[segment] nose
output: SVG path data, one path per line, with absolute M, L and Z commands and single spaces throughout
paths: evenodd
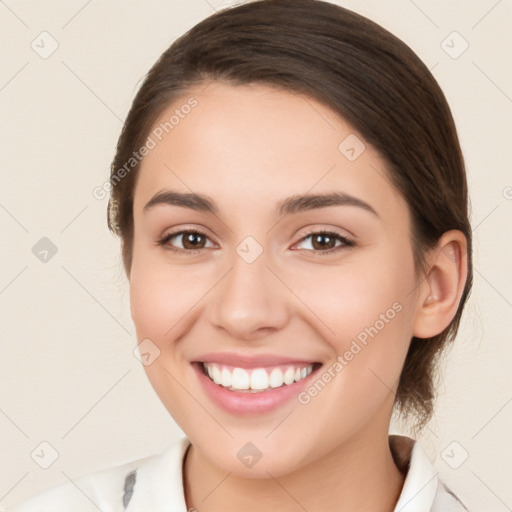
M 236 253 L 231 267 L 214 289 L 211 297 L 209 313 L 211 324 L 217 329 L 221 329 L 234 339 L 247 341 L 259 339 L 283 328 L 289 322 L 291 305 L 290 301 L 291 293 L 281 279 L 276 271 L 271 268 L 264 253 L 250 264 Z

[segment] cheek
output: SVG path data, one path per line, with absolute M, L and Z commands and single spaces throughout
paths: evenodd
M 412 300 L 411 292 L 414 288 L 414 275 L 412 266 L 407 260 L 388 264 L 356 262 L 352 264 L 312 268 L 307 272 L 290 274 L 288 280 L 318 320 L 324 323 L 327 329 L 329 339 L 335 344 L 339 340 L 343 349 L 343 343 L 376 324 L 379 331 L 390 330 L 391 324 L 402 325 L 405 315 L 396 313 L 398 309 L 406 309 Z
M 211 286 L 208 281 L 206 272 L 197 264 L 197 268 L 166 265 L 165 262 L 160 261 L 146 251 L 134 248 L 133 264 L 130 279 L 130 305 L 132 318 L 135 324 L 139 341 L 144 338 L 150 338 L 161 350 L 165 349 L 165 340 L 175 339 L 185 333 L 189 317 L 193 316 L 194 305 L 199 303 Z
M 412 255 L 404 253 L 402 258 L 380 256 L 372 262 L 359 260 L 352 264 L 320 268 L 308 276 L 304 272 L 297 281 L 300 295 L 317 318 L 315 322 L 332 350 L 332 362 L 341 359 L 343 377 L 337 380 L 341 386 L 342 381 L 357 383 L 357 390 L 354 396 L 370 396 L 377 386 L 386 394 L 394 385 L 399 376 L 412 335 L 414 288 L 415 279 Z

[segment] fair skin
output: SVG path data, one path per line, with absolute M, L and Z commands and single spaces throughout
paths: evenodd
M 131 310 L 139 342 L 148 338 L 160 349 L 160 356 L 144 369 L 160 399 L 192 443 L 184 469 L 184 489 L 187 506 L 204 512 L 244 510 L 392 512 L 405 480 L 393 461 L 388 442 L 388 431 L 397 383 L 412 335 L 426 338 L 442 331 L 454 317 L 465 281 L 465 238 L 459 231 L 446 232 L 428 256 L 429 274 L 420 277 L 415 273 L 407 203 L 389 181 L 384 160 L 350 125 L 325 106 L 310 98 L 260 85 L 235 87 L 217 82 L 197 88 L 171 104 L 156 124 L 167 119 L 193 95 L 199 104 L 150 151 L 142 163 L 134 194 L 134 241 L 130 283 Z M 216 351 L 301 357 L 322 363 L 318 377 L 349 349 L 353 340 L 397 302 L 402 308 L 335 377 L 307 405 L 293 399 L 273 411 L 250 418 L 224 411 L 206 395 L 190 363 L 200 355 Z M 354 205 L 338 205 L 296 212 L 280 218 L 275 205 L 292 195 L 342 192 L 366 202 L 374 211 Z M 169 204 L 157 204 L 144 211 L 147 202 L 163 190 L 207 195 L 218 207 L 217 214 Z M 349 161 L 337 148 L 348 134 L 355 134 L 367 147 L 355 161 Z M 264 251 L 250 264 L 237 254 L 237 246 L 250 235 Z M 249 441 L 263 454 L 253 467 L 245 467 L 236 454 Z M 326 252 L 307 235 L 325 229 L 355 241 L 353 247 L 331 238 L 324 238 Z M 193 247 L 181 234 L 160 245 L 157 240 L 184 229 L 197 229 L 205 234 Z M 182 251 L 172 253 L 170 245 Z

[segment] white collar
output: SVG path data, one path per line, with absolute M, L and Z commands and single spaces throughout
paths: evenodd
M 406 475 L 402 490 L 393 512 L 431 512 L 439 484 L 438 473 L 429 460 L 420 443 L 406 436 L 394 435 L 389 435 L 389 443 L 395 462 L 403 473 Z
M 165 502 L 167 512 L 181 512 L 186 511 L 186 506 L 183 485 L 183 460 L 190 443 L 188 437 L 182 437 L 162 453 L 149 457 L 138 467 L 134 491 L 126 512 L 144 510 L 159 510 Z M 431 512 L 439 486 L 438 474 L 420 444 L 407 436 L 390 435 L 389 440 L 392 453 L 396 463 L 406 475 L 403 487 L 397 503 L 393 512 Z

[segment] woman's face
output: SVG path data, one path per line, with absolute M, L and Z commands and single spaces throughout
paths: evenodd
M 326 107 L 310 98 L 262 86 L 231 86 L 215 82 L 175 101 L 155 124 L 135 189 L 133 259 L 130 277 L 131 309 L 149 380 L 166 408 L 202 455 L 219 468 L 241 476 L 264 477 L 284 475 L 334 451 L 387 436 L 394 395 L 411 337 L 418 303 L 407 204 L 390 183 L 383 158 L 355 130 Z M 339 200 L 303 199 L 299 196 L 335 195 Z M 205 360 L 210 371 L 217 384 L 202 372 Z

